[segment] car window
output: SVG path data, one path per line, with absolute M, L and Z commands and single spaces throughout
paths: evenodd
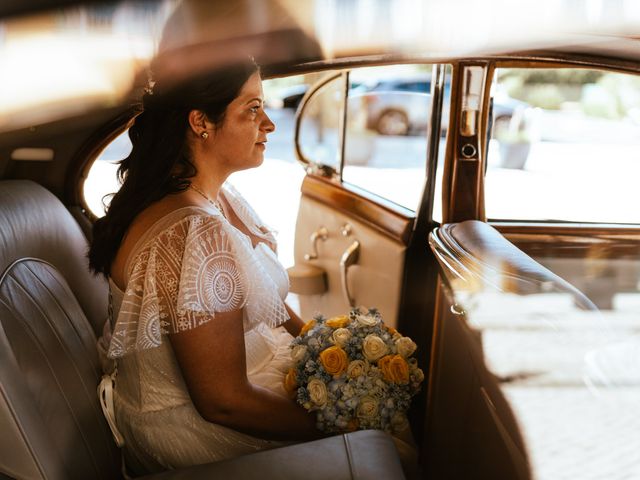
M 411 210 L 416 211 L 425 181 L 428 130 L 430 113 L 431 93 L 425 89 L 430 83 L 432 65 L 421 64 L 417 65 L 395 65 L 354 69 L 349 72 L 348 99 L 346 103 L 344 146 L 344 160 L 341 175 L 343 182 L 361 188 Z M 414 79 L 420 77 L 420 81 Z
M 640 223 L 640 211 L 637 207 L 636 179 L 640 173 L 640 161 L 637 156 L 640 139 L 640 78 L 634 75 L 590 69 L 566 68 L 518 69 L 497 69 L 492 91 L 493 103 L 493 130 L 489 148 L 485 192 L 486 214 L 491 219 L 617 223 Z
M 317 90 L 304 107 L 304 114 L 301 118 L 298 142 L 301 155 L 316 166 L 329 167 L 334 171 L 339 171 L 340 160 L 339 139 L 343 108 L 344 83 L 345 77 L 339 74 L 331 73 L 325 79 L 326 83 Z
M 132 148 L 127 129 L 121 133 L 110 143 L 102 150 L 91 166 L 83 185 L 83 195 L 86 205 L 92 214 L 98 217 L 104 216 L 106 208 L 110 200 L 110 195 L 116 192 L 120 187 L 117 177 L 118 162 L 128 156 Z

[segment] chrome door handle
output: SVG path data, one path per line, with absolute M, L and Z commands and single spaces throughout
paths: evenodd
M 359 259 L 360 245 L 359 241 L 355 240 L 345 251 L 342 256 L 340 261 L 340 265 L 342 284 L 343 293 L 348 303 L 352 308 L 356 306 L 355 300 L 351 295 L 348 284 L 348 271 L 350 267 L 357 263 Z
M 310 237 L 310 240 L 312 244 L 312 252 L 304 255 L 304 259 L 307 261 L 317 259 L 318 255 L 317 243 L 319 239 L 323 241 L 327 240 L 329 233 L 326 227 L 320 227 L 318 230 L 313 232 Z

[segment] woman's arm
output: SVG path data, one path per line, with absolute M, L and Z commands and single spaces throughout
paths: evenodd
M 302 320 L 297 314 L 289 305 L 285 303 L 285 307 L 289 316 L 289 320 L 284 323 L 283 325 L 290 334 L 295 337 L 299 335 L 301 329 L 304 324 Z
M 224 313 L 217 313 L 214 319 L 195 329 L 169 335 L 170 340 L 194 405 L 204 419 L 259 437 L 277 440 L 298 440 L 318 438 L 322 435 L 315 427 L 315 414 L 310 414 L 292 400 L 280 396 L 264 388 L 251 384 L 247 377 L 242 310 Z

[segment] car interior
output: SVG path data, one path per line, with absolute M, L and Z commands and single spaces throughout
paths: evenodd
M 147 79 L 140 68 L 117 97 L 45 104 L 43 113 L 0 112 L 0 432 L 0 479 L 236 478 L 257 479 L 481 478 L 514 479 L 581 478 L 631 478 L 638 473 L 635 408 L 640 394 L 637 312 L 640 305 L 640 220 L 634 202 L 632 155 L 640 109 L 640 57 L 635 36 L 622 29 L 608 38 L 584 33 L 579 44 L 561 35 L 540 47 L 539 38 L 509 50 L 503 39 L 482 53 L 453 50 L 437 56 L 397 48 L 392 36 L 380 45 L 316 33 L 304 20 L 320 14 L 314 2 L 268 2 L 301 25 L 270 20 L 269 28 L 255 27 L 245 9 L 237 9 L 231 18 L 246 30 L 235 39 L 242 48 L 259 46 L 264 81 L 312 78 L 291 120 L 290 153 L 303 180 L 293 187 L 297 196 L 289 278 L 299 314 L 306 320 L 319 311 L 332 317 L 360 305 L 378 307 L 386 322 L 418 343 L 418 361 L 427 378 L 408 415 L 418 454 L 418 465 L 403 466 L 390 434 L 371 430 L 346 433 L 211 464 L 148 475 L 125 463 L 104 417 L 96 389 L 103 373 L 96 347 L 108 312 L 108 283 L 89 272 L 86 255 L 96 214 L 89 206 L 83 188 L 104 151 L 131 126 Z M 348 93 L 365 78 L 393 78 L 406 68 L 431 78 L 427 103 L 415 102 L 426 128 L 381 136 L 370 125 L 370 104 Z M 213 52 L 225 40 L 204 35 L 174 49 L 160 66 L 179 78 L 221 65 Z M 0 9 L 7 37 L 50 9 L 37 2 L 10 2 Z M 165 20 L 176 2 L 147 2 L 141 11 Z M 56 6 L 60 12 L 102 12 L 94 3 L 66 1 Z M 54 28 L 64 15 L 32 25 Z

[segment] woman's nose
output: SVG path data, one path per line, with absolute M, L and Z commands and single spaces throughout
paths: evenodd
M 264 118 L 262 124 L 262 130 L 266 131 L 267 133 L 271 133 L 275 131 L 276 127 L 272 120 L 269 117 L 265 111 L 264 113 Z

